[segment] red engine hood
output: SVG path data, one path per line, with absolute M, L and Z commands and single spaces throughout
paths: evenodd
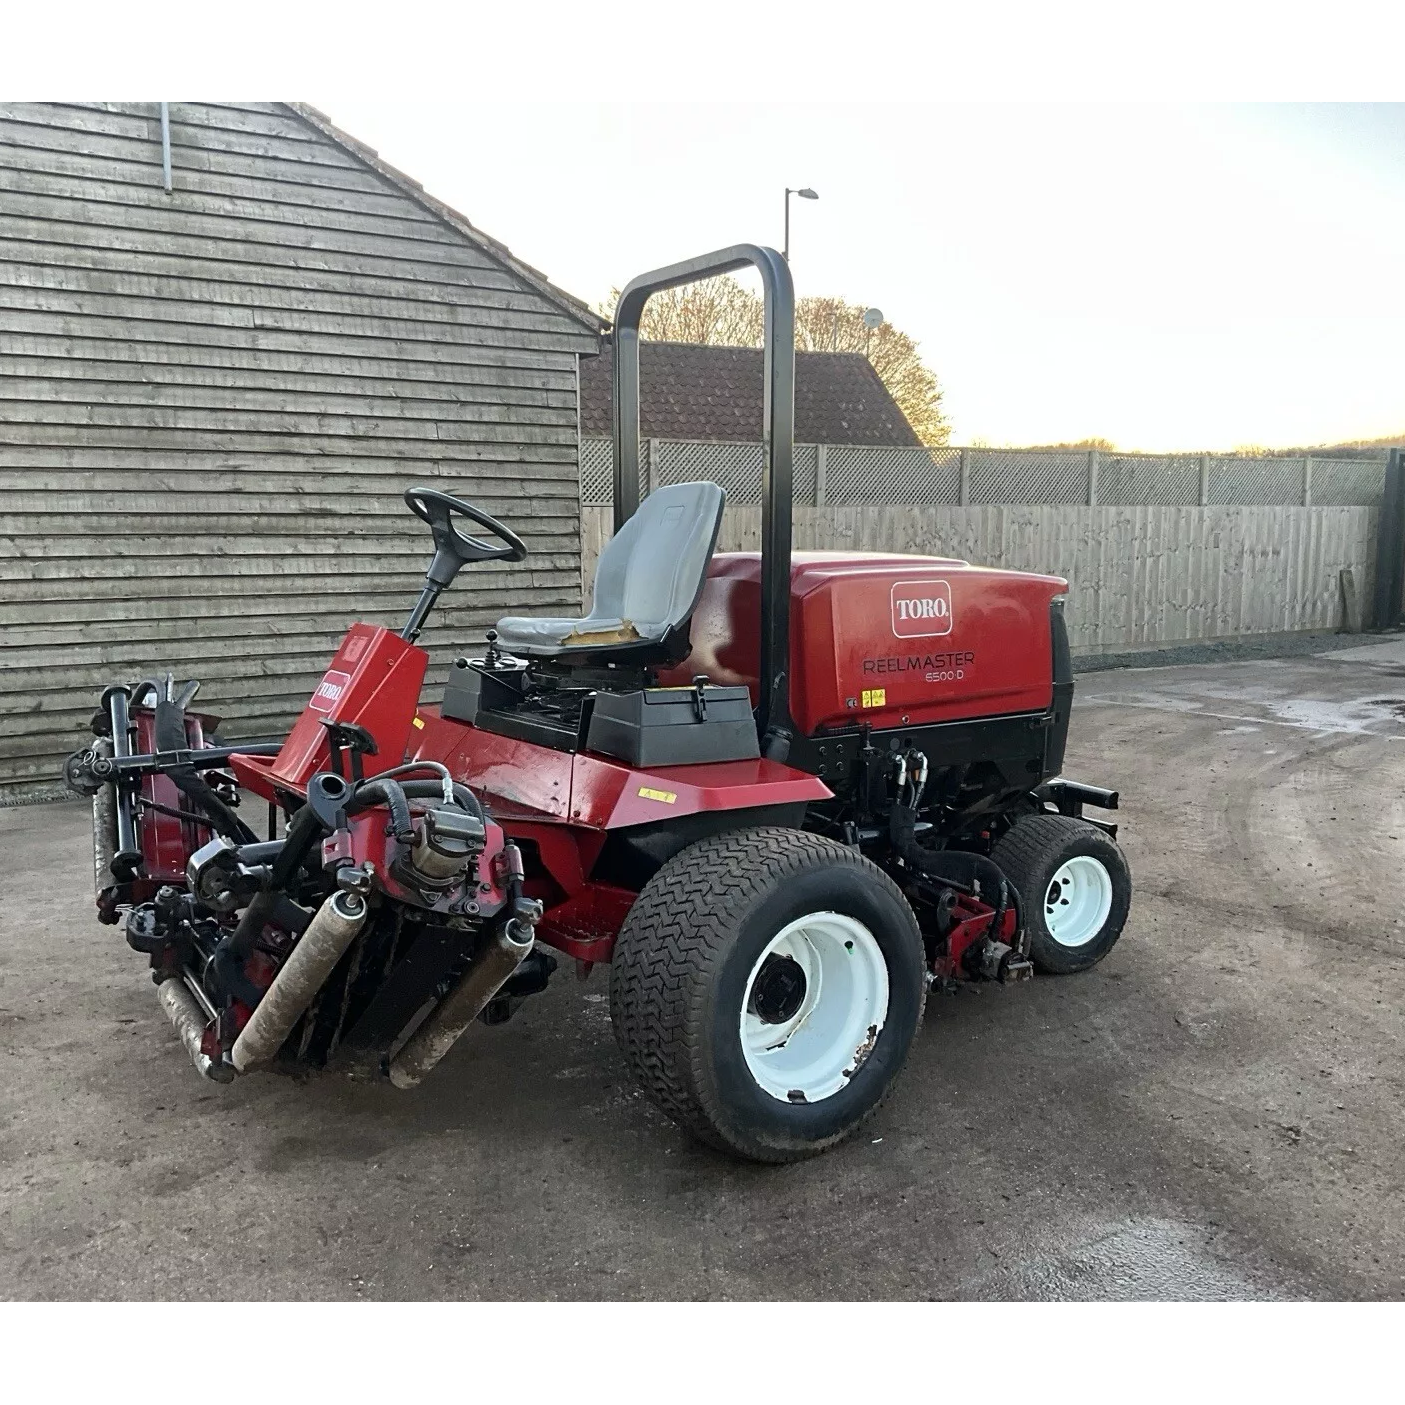
M 948 558 L 873 553 L 795 552 L 791 572 L 791 712 L 804 733 L 865 722 L 884 728 L 1045 709 L 1052 701 L 1051 599 L 1067 591 L 1066 581 L 1056 577 L 991 569 Z M 692 654 L 661 681 L 681 684 L 704 672 L 716 683 L 745 684 L 758 696 L 761 559 L 758 553 L 716 554 L 691 626 Z

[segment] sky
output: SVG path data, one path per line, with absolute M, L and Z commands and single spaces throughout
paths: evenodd
M 593 303 L 640 272 L 740 240 L 781 246 L 784 187 L 814 187 L 819 201 L 792 201 L 792 266 L 798 294 L 836 295 L 879 310 L 916 340 L 943 387 L 954 443 L 1029 444 L 1102 437 L 1130 450 L 1207 449 L 1328 443 L 1405 432 L 1405 104 L 1174 105 L 1170 104 L 528 104 L 334 101 L 314 105 L 568 291 Z

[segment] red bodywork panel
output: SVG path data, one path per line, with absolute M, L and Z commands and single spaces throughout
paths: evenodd
M 250 791 L 269 801 L 277 802 L 281 791 L 305 796 L 305 785 L 287 785 L 274 780 L 271 770 L 277 758 L 267 756 L 234 754 L 229 759 L 228 765 L 242 789 Z
M 889 728 L 1047 709 L 1052 701 L 1052 648 L 1049 605 L 1068 588 L 1061 578 L 984 568 L 953 559 L 868 553 L 794 552 L 791 561 L 791 713 L 803 734 L 864 723 Z M 715 554 L 691 628 L 692 652 L 682 664 L 661 674 L 660 682 L 686 685 L 701 672 L 715 684 L 746 684 L 757 701 L 762 557 L 757 553 Z
M 316 773 L 328 767 L 330 751 L 324 720 L 354 722 L 368 731 L 378 745 L 377 757 L 366 761 L 367 775 L 397 765 L 405 752 L 415 706 L 429 661 L 426 652 L 384 627 L 357 623 L 349 628 L 332 661 L 277 756 L 269 774 L 277 781 L 300 790 Z
M 820 778 L 774 761 L 759 759 L 639 770 L 612 758 L 563 752 L 442 718 L 437 709 L 417 706 L 428 656 L 385 629 L 357 623 L 350 628 L 321 683 L 276 758 L 234 755 L 229 761 L 242 787 L 271 800 L 281 792 L 302 795 L 309 779 L 330 764 L 324 717 L 359 724 L 374 735 L 380 751 L 366 766 L 368 776 L 409 760 L 436 760 L 481 797 L 491 816 L 489 858 L 500 847 L 494 832 L 499 825 L 509 838 L 534 844 L 548 877 L 528 885 L 529 895 L 541 898 L 547 909 L 537 932 L 543 941 L 584 962 L 608 960 L 614 937 L 636 894 L 589 878 L 608 831 L 709 811 L 745 810 L 828 799 L 833 794 Z M 354 858 L 369 858 L 384 875 L 386 865 L 372 852 L 371 825 L 353 826 Z
M 139 847 L 143 858 L 142 879 L 134 890 L 144 900 L 163 883 L 184 883 L 188 856 L 207 842 L 213 833 L 208 825 L 178 818 L 144 806 L 137 817 Z M 169 777 L 159 774 L 144 776 L 140 782 L 142 798 L 173 810 L 191 813 L 196 809 Z M 133 709 L 131 720 L 136 732 L 136 754 L 157 752 L 154 711 L 146 708 Z M 185 717 L 186 745 L 192 749 L 204 748 L 206 723 L 212 732 L 220 719 L 188 712 Z
M 397 877 L 393 867 L 396 854 L 396 841 L 387 833 L 384 811 L 377 806 L 352 817 L 345 832 L 323 839 L 321 850 L 323 863 L 342 860 L 359 865 L 368 864 L 376 871 L 382 888 L 391 898 L 443 915 L 463 912 L 452 892 L 445 892 L 426 906 L 422 895 L 407 890 Z M 485 826 L 485 845 L 478 857 L 474 878 L 478 888 L 471 914 L 497 912 L 507 900 L 502 880 L 502 861 L 505 836 L 500 826 L 490 821 Z
M 956 899 L 956 911 L 959 915 L 947 936 L 945 950 L 932 964 L 933 974 L 944 979 L 961 978 L 964 954 L 976 943 L 988 937 L 1014 944 L 1018 933 L 1018 915 L 1013 905 L 1006 909 L 998 932 L 992 930 L 991 924 L 996 912 L 992 907 L 966 895 L 958 895 Z
M 588 753 L 567 753 L 441 718 L 436 708 L 422 708 L 415 729 L 418 740 L 408 758 L 442 761 L 454 776 L 474 789 L 510 827 L 513 816 L 536 821 L 551 819 L 594 830 L 609 830 L 697 813 L 828 799 L 833 794 L 818 777 L 767 759 L 707 763 L 639 770 L 620 760 Z
M 619 928 L 636 894 L 589 878 L 609 830 L 673 819 L 707 811 L 736 811 L 744 824 L 746 809 L 827 799 L 833 794 L 817 776 L 765 759 L 638 770 L 618 760 L 586 753 L 565 753 L 442 718 L 434 708 L 421 708 L 413 726 L 418 739 L 409 759 L 437 759 L 479 795 L 511 838 L 535 845 L 549 879 L 528 884 L 528 895 L 542 899 L 547 909 L 537 929 L 540 940 L 585 963 L 608 960 Z
M 660 766 L 640 771 L 624 762 L 586 752 L 562 752 L 439 717 L 437 708 L 421 708 L 410 760 L 442 761 L 456 779 L 472 787 L 510 827 L 513 818 L 564 821 L 584 829 L 619 829 L 716 809 L 742 809 L 748 806 L 802 804 L 834 794 L 820 778 L 777 762 L 706 762 L 693 766 Z
M 428 656 L 381 626 L 353 625 L 276 759 L 234 756 L 230 762 L 242 785 L 271 799 L 280 791 L 302 793 L 310 777 L 330 763 L 324 718 L 356 723 L 370 731 L 380 749 L 367 775 L 408 760 L 438 760 L 479 795 L 509 838 L 535 846 L 542 864 L 528 891 L 547 907 L 538 931 L 542 940 L 585 963 L 606 960 L 634 894 L 590 878 L 608 831 L 708 812 L 736 812 L 742 824 L 749 809 L 826 800 L 833 794 L 819 777 L 764 758 L 641 770 L 609 757 L 560 751 L 448 720 L 418 702 Z M 1059 578 L 986 569 L 955 560 L 877 554 L 804 552 L 793 555 L 791 587 L 791 710 L 804 733 L 866 722 L 881 729 L 1045 709 L 1052 703 L 1051 600 L 1067 588 Z M 692 656 L 660 681 L 687 684 L 699 672 L 722 684 L 744 683 L 758 695 L 761 558 L 755 552 L 715 555 L 692 627 Z M 970 940 L 990 922 L 989 911 L 965 913 L 959 936 Z

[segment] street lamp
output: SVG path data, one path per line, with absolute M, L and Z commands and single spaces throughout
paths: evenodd
M 797 189 L 785 188 L 785 206 L 783 258 L 788 262 L 789 256 L 790 210 L 790 197 L 794 194 L 809 200 L 815 200 L 819 198 L 816 191 L 809 188 Z

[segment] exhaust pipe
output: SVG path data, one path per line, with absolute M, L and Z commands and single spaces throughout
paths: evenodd
M 500 926 L 450 992 L 435 1007 L 393 1059 L 389 1071 L 390 1081 L 400 1089 L 413 1088 L 433 1069 L 523 961 L 535 943 L 532 923 L 515 918 Z
M 94 860 L 96 896 L 100 898 L 105 890 L 112 887 L 116 881 L 112 871 L 112 863 L 117 853 L 117 812 L 115 785 L 104 780 L 93 794 L 92 801 L 93 854 Z M 92 751 L 99 758 L 110 759 L 113 753 L 112 742 L 105 737 L 95 739 Z
M 181 977 L 175 976 L 162 981 L 157 988 L 157 998 L 197 1069 L 203 1077 L 219 1082 L 230 1082 L 235 1072 L 223 1063 L 215 1063 L 202 1052 L 202 1041 L 208 1022 L 207 1014 L 198 1003 Z
M 365 923 L 369 911 L 363 898 L 351 892 L 338 891 L 323 902 L 236 1040 L 231 1054 L 234 1067 L 241 1073 L 271 1061 Z

